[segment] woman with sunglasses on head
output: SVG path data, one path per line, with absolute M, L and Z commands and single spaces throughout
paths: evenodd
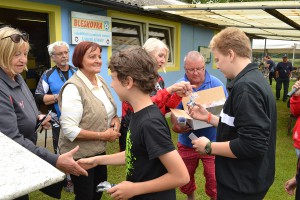
M 76 175 L 87 175 L 87 172 L 78 165 L 73 159 L 73 155 L 78 149 L 78 147 L 60 156 L 49 152 L 47 149 L 36 146 L 37 136 L 35 128 L 39 120 L 43 118 L 44 115 L 40 115 L 31 92 L 20 74 L 25 70 L 27 70 L 27 58 L 30 47 L 28 40 L 29 40 L 29 35 L 16 29 L 9 27 L 4 27 L 0 29 L 0 111 L 0 131 L 7 136 L 41 158 L 62 171 Z M 50 127 L 49 121 L 50 117 L 41 124 L 45 128 Z M 17 199 L 28 199 L 28 195 L 23 196 Z
M 165 84 L 163 78 L 159 75 L 157 82 L 153 91 L 150 95 L 152 100 L 159 108 L 163 115 L 164 115 L 170 111 L 170 108 L 176 108 L 179 104 L 181 102 L 182 98 L 188 96 L 192 91 L 192 87 L 189 82 L 184 82 L 184 81 L 176 83 L 170 86 L 165 88 Z M 165 65 L 168 61 L 169 53 L 169 49 L 165 43 L 160 40 L 156 38 L 149 38 L 142 47 L 145 49 L 149 55 L 155 58 L 157 64 L 156 71 L 162 69 L 166 74 Z M 122 102 L 122 115 L 121 128 L 120 130 L 121 136 L 119 139 L 120 151 L 124 151 L 126 146 L 126 137 L 128 128 L 133 110 L 132 106 L 127 102 Z

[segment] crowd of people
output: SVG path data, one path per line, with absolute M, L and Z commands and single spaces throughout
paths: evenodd
M 283 61 L 275 65 L 270 56 L 263 57 L 270 71 L 268 83 L 256 64 L 251 62 L 252 54 L 250 39 L 238 28 L 226 28 L 214 36 L 210 42 L 210 47 L 217 67 L 228 81 L 226 87 L 221 81 L 206 70 L 205 60 L 202 54 L 196 51 L 189 51 L 184 58 L 185 75 L 172 85 L 167 87 L 157 70 L 165 68 L 169 53 L 168 47 L 159 39 L 149 38 L 142 47 L 132 47 L 113 54 L 108 65 L 111 72 L 112 82 L 108 83 L 99 75 L 102 65 L 102 47 L 97 43 L 84 41 L 75 46 L 72 58 L 73 67 L 69 63 L 69 47 L 66 42 L 58 41 L 48 46 L 49 56 L 56 65 L 45 71 L 41 77 L 34 95 L 29 90 L 21 74 L 26 68 L 28 54 L 30 47 L 28 34 L 12 27 L 1 27 L 0 35 L 0 131 L 30 151 L 60 170 L 70 175 L 76 200 L 100 200 L 103 193 L 96 191 L 97 184 L 108 180 L 107 165 L 126 165 L 126 180 L 106 190 L 110 194 L 112 199 L 176 199 L 176 187 L 185 195 L 187 200 L 195 200 L 196 182 L 195 172 L 201 159 L 203 165 L 205 181 L 205 191 L 211 200 L 226 200 L 239 199 L 259 200 L 263 199 L 274 181 L 275 173 L 276 133 L 277 120 L 276 101 L 271 89 L 272 77 L 276 78 L 276 99 L 280 98 L 281 85 L 284 85 L 283 101 L 287 100 L 289 81 L 293 67 L 284 54 Z M 189 98 L 192 93 L 220 86 L 223 88 L 226 99 L 220 115 L 211 114 L 203 105 L 196 102 L 188 105 L 187 114 L 194 119 L 209 123 L 210 127 L 194 130 L 187 124 L 182 126 L 175 115 L 171 115 L 171 128 L 164 117 L 171 108 L 184 109 L 182 98 Z M 37 140 L 36 125 L 45 115 L 40 113 L 35 102 L 48 106 L 55 114 L 48 117 L 41 125 L 46 129 L 52 128 L 54 153 L 36 145 Z M 296 199 L 300 198 L 297 182 L 300 178 L 300 165 L 298 159 L 297 174 L 285 183 L 285 190 L 292 195 L 296 187 Z M 300 115 L 299 103 L 300 89 L 290 99 L 291 112 L 296 116 Z M 294 145 L 299 159 L 300 145 L 298 119 L 293 132 Z M 119 151 L 112 154 L 106 155 L 106 143 L 119 141 Z M 117 114 L 116 100 L 111 93 L 112 88 L 122 102 L 122 116 L 120 120 Z M 57 187 L 46 194 L 59 198 L 62 187 Z M 171 129 L 178 134 L 177 149 L 172 141 Z M 292 86 L 296 89 L 300 88 L 300 80 Z M 29 199 L 28 194 L 17 199 L 24 200 Z M 190 134 L 194 134 L 198 138 L 191 140 Z

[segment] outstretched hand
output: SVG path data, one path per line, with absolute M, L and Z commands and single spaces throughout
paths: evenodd
M 87 171 L 80 166 L 73 158 L 73 155 L 78 151 L 79 147 L 78 145 L 77 147 L 76 147 L 70 151 L 59 156 L 57 161 L 56 163 L 56 167 L 62 171 L 66 173 L 72 174 L 77 176 L 81 175 L 88 176 L 88 175 Z
M 171 86 L 171 91 L 177 93 L 177 95 L 181 97 L 185 97 L 189 95 L 194 91 L 191 89 L 197 87 L 195 86 L 190 84 L 190 82 L 181 81 L 181 82 L 176 83 Z
M 98 165 L 99 165 L 99 161 L 98 161 L 100 156 L 93 156 L 95 157 L 85 158 L 79 159 L 77 162 L 81 167 L 87 170 L 95 167 Z

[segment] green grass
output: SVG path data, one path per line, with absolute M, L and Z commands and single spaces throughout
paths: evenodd
M 291 135 L 287 135 L 287 125 L 289 117 L 289 110 L 287 107 L 286 103 L 281 100 L 277 100 L 277 113 L 278 117 L 277 122 L 277 134 L 276 165 L 276 169 L 275 180 L 269 191 L 264 199 L 267 200 L 283 200 L 281 199 L 291 200 L 295 197 L 290 197 L 284 190 L 284 183 L 293 176 L 295 175 L 296 169 L 296 157 L 292 139 Z M 108 166 L 108 180 L 112 183 L 117 183 L 125 180 L 125 166 Z M 200 163 L 196 173 L 196 180 L 198 187 L 196 191 L 196 199 L 209 200 L 204 191 L 204 186 L 205 182 L 204 180 L 202 164 Z M 51 200 L 54 198 L 51 198 L 38 191 L 37 191 L 30 194 L 30 199 L 37 200 Z M 107 150 L 108 154 L 118 151 L 118 147 L 117 143 L 108 143 Z M 74 199 L 74 195 L 63 191 L 62 194 L 62 200 L 69 200 Z M 177 199 L 182 200 L 186 198 L 177 188 Z M 175 145 L 177 144 L 177 134 L 172 132 L 172 138 Z M 104 200 L 112 199 L 105 193 L 102 198 Z M 272 87 L 274 93 L 275 95 L 275 80 Z M 295 81 L 291 81 L 290 88 L 294 82 Z

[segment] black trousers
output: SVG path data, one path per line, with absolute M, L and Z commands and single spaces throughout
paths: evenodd
M 272 80 L 274 76 L 274 72 L 270 72 L 269 75 L 269 82 L 271 86 L 272 84 Z
M 297 185 L 295 195 L 295 200 L 300 200 L 300 186 L 298 183 Z
M 58 144 L 59 137 L 60 131 L 60 126 L 54 125 L 52 125 L 52 133 L 53 145 L 54 153 L 57 154 Z
M 280 97 L 280 92 L 283 84 L 284 87 L 283 94 L 283 100 L 287 100 L 288 97 L 287 96 L 289 85 L 289 80 L 290 82 L 289 78 L 279 78 L 281 77 L 277 78 L 276 83 L 276 98 L 279 99 Z
M 99 165 L 94 168 L 87 170 L 88 174 L 88 176 L 77 176 L 71 175 L 71 179 L 73 183 L 74 186 L 75 200 L 100 200 L 102 196 L 102 192 L 96 192 L 96 187 L 99 183 L 107 180 L 107 166 L 105 165 Z M 106 153 L 102 154 L 100 155 L 106 155 L 104 154 Z

